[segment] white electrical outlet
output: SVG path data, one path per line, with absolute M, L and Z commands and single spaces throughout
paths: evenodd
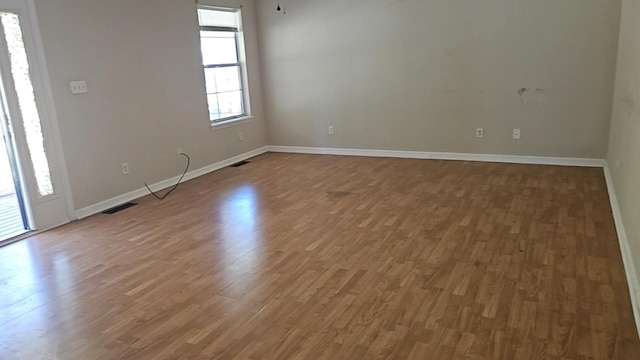
M 242 132 L 238 132 L 238 140 L 240 141 L 244 141 L 244 137 Z
M 71 81 L 70 84 L 71 92 L 72 94 L 76 94 L 87 93 L 88 91 L 86 81 Z
M 334 126 L 329 126 L 328 130 L 328 134 L 330 135 L 334 135 L 335 134 L 335 130 Z
M 484 132 L 483 128 L 477 128 L 476 131 L 476 137 L 479 138 L 483 138 Z
M 514 128 L 513 131 L 513 136 L 512 134 L 513 139 L 519 139 L 521 138 L 521 134 L 520 129 L 518 129 Z
M 122 171 L 124 175 L 128 175 L 129 173 L 129 167 L 128 163 L 122 163 Z

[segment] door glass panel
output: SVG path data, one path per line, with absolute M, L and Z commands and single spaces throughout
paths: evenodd
M 26 134 L 26 138 L 30 156 L 33 166 L 39 196 L 42 197 L 54 194 L 52 180 L 41 127 L 40 116 L 36 105 L 34 89 L 31 79 L 30 69 L 18 15 L 13 13 L 0 12 L 0 20 L 3 27 L 10 60 L 11 73 L 13 78 L 19 106 Z

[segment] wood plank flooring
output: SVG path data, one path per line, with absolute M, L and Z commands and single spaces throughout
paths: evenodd
M 602 169 L 444 161 L 284 154 L 264 154 L 239 168 L 227 168 L 183 184 L 163 202 L 147 196 L 136 206 L 113 215 L 99 214 L 0 249 L 0 359 L 567 359 L 640 359 L 640 350 Z

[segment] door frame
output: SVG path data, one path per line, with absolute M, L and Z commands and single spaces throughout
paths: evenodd
M 44 51 L 34 0 L 0 0 L 0 9 L 19 13 L 22 33 L 30 68 L 30 75 L 40 119 L 40 123 L 51 175 L 55 191 L 54 195 L 40 198 L 34 193 L 35 181 L 33 177 L 31 159 L 27 145 L 24 141 L 24 132 L 22 120 L 17 123 L 12 118 L 15 145 L 19 151 L 18 158 L 26 198 L 25 208 L 27 208 L 32 230 L 43 231 L 63 224 L 75 219 L 74 209 L 67 169 L 56 110 L 53 99 L 53 94 Z M 5 81 L 5 86 L 10 86 L 7 82 L 14 83 L 12 78 Z M 13 91 L 5 87 L 5 92 Z
M 35 0 L 26 0 L 27 16 L 29 17 L 30 35 L 33 43 L 35 62 L 38 69 L 37 72 L 39 76 L 38 82 L 41 89 L 42 101 L 43 102 L 41 106 L 46 113 L 41 115 L 42 126 L 47 128 L 50 142 L 53 146 L 50 157 L 54 158 L 54 166 L 58 176 L 60 195 L 64 200 L 67 213 L 67 223 L 76 219 L 75 210 L 64 152 L 62 139 L 60 131 L 60 127 L 55 106 L 52 88 L 45 55 L 35 4 Z

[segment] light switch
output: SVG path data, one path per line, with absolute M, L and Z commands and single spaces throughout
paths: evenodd
M 76 94 L 87 93 L 88 91 L 86 81 L 71 81 L 70 84 L 72 94 Z

